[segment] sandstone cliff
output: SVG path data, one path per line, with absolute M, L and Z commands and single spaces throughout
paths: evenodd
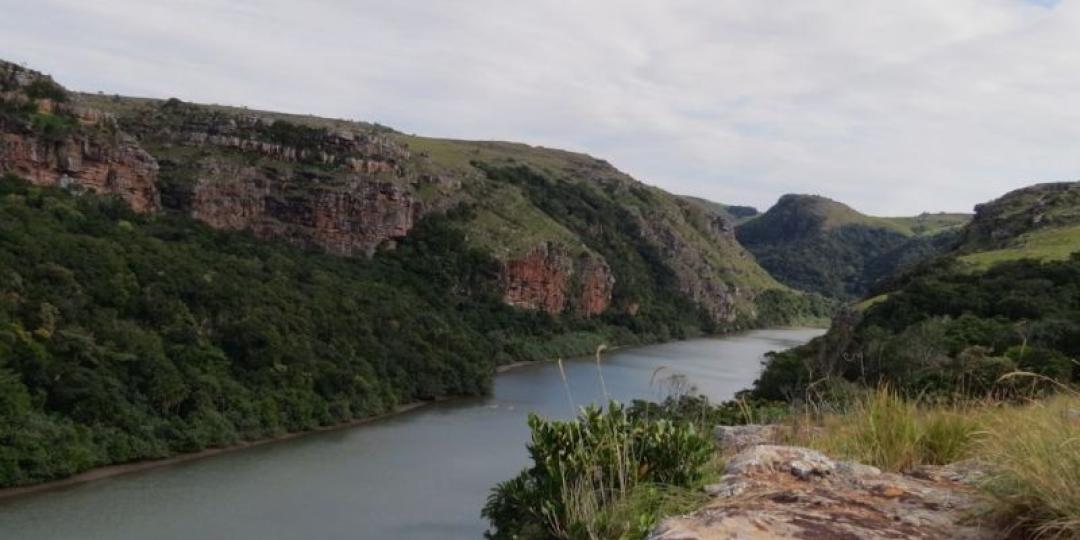
M 155 160 L 130 137 L 118 131 L 113 118 L 96 110 L 69 103 L 67 92 L 46 76 L 11 64 L 0 62 L 0 173 L 14 174 L 39 185 L 60 186 L 118 196 L 138 211 L 149 212 L 158 210 L 160 206 L 157 184 L 158 165 Z
M 163 100 L 69 93 L 46 76 L 1 62 L 0 170 L 40 184 L 115 195 L 138 210 L 181 212 L 216 228 L 247 231 L 259 237 L 344 256 L 370 256 L 380 249 L 391 249 L 427 215 L 465 206 L 472 216 L 458 220 L 470 243 L 491 253 L 499 261 L 499 295 L 508 303 L 522 308 L 592 317 L 610 312 L 633 317 L 686 316 L 693 326 L 698 312 L 719 330 L 754 325 L 757 298 L 764 290 L 784 289 L 764 272 L 734 239 L 732 218 L 636 181 L 603 161 L 580 154 L 516 144 L 441 140 L 409 136 L 372 124 Z M 530 185 L 534 175 L 548 185 Z
M 501 278 L 505 286 L 505 299 L 508 304 L 531 309 L 540 309 L 552 314 L 570 310 L 588 316 L 600 315 L 610 303 L 614 279 L 608 266 L 603 260 L 585 254 L 571 258 L 565 247 L 554 243 L 543 243 L 530 250 L 522 257 L 507 261 L 504 265 Z

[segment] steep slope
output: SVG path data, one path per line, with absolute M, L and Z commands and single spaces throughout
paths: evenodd
M 940 256 L 921 263 L 889 283 L 879 296 L 860 304 L 856 310 L 835 319 L 829 333 L 805 346 L 774 356 L 755 388 L 760 397 L 799 395 L 811 381 L 834 378 L 873 384 L 888 381 L 896 387 L 921 393 L 1029 392 L 1043 383 L 1032 379 L 1000 379 L 1003 375 L 1016 371 L 1034 372 L 1043 377 L 1066 383 L 1080 381 L 1080 370 L 1075 362 L 1080 353 L 1080 182 L 1032 185 L 976 207 L 975 217 L 957 233 L 957 244 Z
M 73 102 L 72 96 L 49 77 L 0 60 L 0 173 L 10 172 L 42 185 L 53 185 L 116 195 L 138 211 L 149 212 L 157 210 L 160 205 L 157 188 L 158 165 L 132 138 L 118 131 L 115 121 L 97 111 Z
M 785 195 L 767 212 L 738 226 L 737 239 L 754 254 L 760 264 L 780 281 L 795 288 L 815 292 L 838 299 L 860 298 L 878 280 L 948 247 L 956 227 L 967 220 L 968 216 L 960 214 L 925 214 L 909 218 L 882 218 L 866 216 L 843 204 L 824 197 L 809 195 Z
M 472 245 L 489 251 L 502 262 L 503 297 L 512 305 L 555 313 L 570 312 L 592 317 L 608 311 L 663 318 L 695 304 L 717 328 L 737 328 L 754 324 L 756 296 L 764 290 L 783 290 L 734 239 L 732 223 L 658 189 L 641 184 L 602 161 L 584 155 L 511 143 L 454 141 L 408 136 L 370 125 L 168 101 L 141 100 L 84 95 L 80 101 L 111 114 L 161 165 L 162 203 L 217 227 L 248 230 L 263 238 L 280 238 L 303 247 L 314 247 L 342 255 L 369 255 L 403 237 L 424 216 L 464 205 L 474 210 L 462 224 Z
M 584 155 L 508 143 L 451 141 L 407 136 L 377 125 L 180 102 L 71 94 L 43 74 L 0 63 L 0 335 L 0 487 L 64 477 L 95 466 L 168 456 L 369 417 L 414 401 L 485 393 L 497 364 L 588 353 L 598 345 L 645 343 L 825 315 L 825 303 L 777 284 L 735 240 L 731 223 L 675 196 L 636 181 L 602 161 Z

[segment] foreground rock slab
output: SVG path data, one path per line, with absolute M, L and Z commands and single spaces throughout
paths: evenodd
M 1000 534 L 988 525 L 980 525 L 976 518 L 982 502 L 970 485 L 948 480 L 933 480 L 883 472 L 871 466 L 835 461 L 815 450 L 788 446 L 761 445 L 750 447 L 735 455 L 726 468 L 721 482 L 707 489 L 716 498 L 693 514 L 666 519 L 651 535 L 649 540 L 749 540 L 791 538 L 806 539 L 997 539 Z

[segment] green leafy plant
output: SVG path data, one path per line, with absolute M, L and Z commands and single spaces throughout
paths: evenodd
M 518 476 L 494 488 L 482 514 L 492 522 L 488 538 L 605 538 L 610 521 L 609 511 L 639 485 L 644 483 L 667 486 L 689 486 L 698 481 L 713 452 L 712 443 L 688 422 L 677 423 L 662 418 L 648 419 L 630 414 L 625 407 L 616 402 L 610 402 L 606 410 L 591 406 L 584 408 L 577 419 L 570 421 L 551 421 L 531 414 L 528 421 L 532 436 L 528 449 L 533 465 Z

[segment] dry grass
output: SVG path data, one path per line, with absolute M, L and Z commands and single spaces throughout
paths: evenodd
M 1000 408 L 986 417 L 986 435 L 980 446 L 980 457 L 991 465 L 992 474 L 985 487 L 998 503 L 998 508 L 1015 526 L 1031 532 L 1036 536 L 1051 538 L 1080 538 L 1080 398 L 1074 395 L 1059 397 L 1025 406 Z
M 980 419 L 970 411 L 959 408 L 924 407 L 904 398 L 887 388 L 881 388 L 856 401 L 846 412 L 838 414 L 815 415 L 808 413 L 793 416 L 792 442 L 821 450 L 827 454 L 868 464 L 890 471 L 900 471 L 922 464 L 945 464 L 969 457 L 980 428 Z
M 1068 389 L 1053 398 L 1031 401 L 1026 404 L 1004 403 L 989 400 L 954 406 L 924 406 L 903 398 L 885 387 L 872 392 L 841 413 L 793 415 L 790 443 L 813 447 L 835 457 L 854 460 L 892 471 L 903 471 L 916 466 L 946 464 L 970 458 L 984 464 L 989 476 L 981 487 L 991 497 L 1002 520 L 1019 536 L 1043 538 L 1080 538 L 1080 396 Z

